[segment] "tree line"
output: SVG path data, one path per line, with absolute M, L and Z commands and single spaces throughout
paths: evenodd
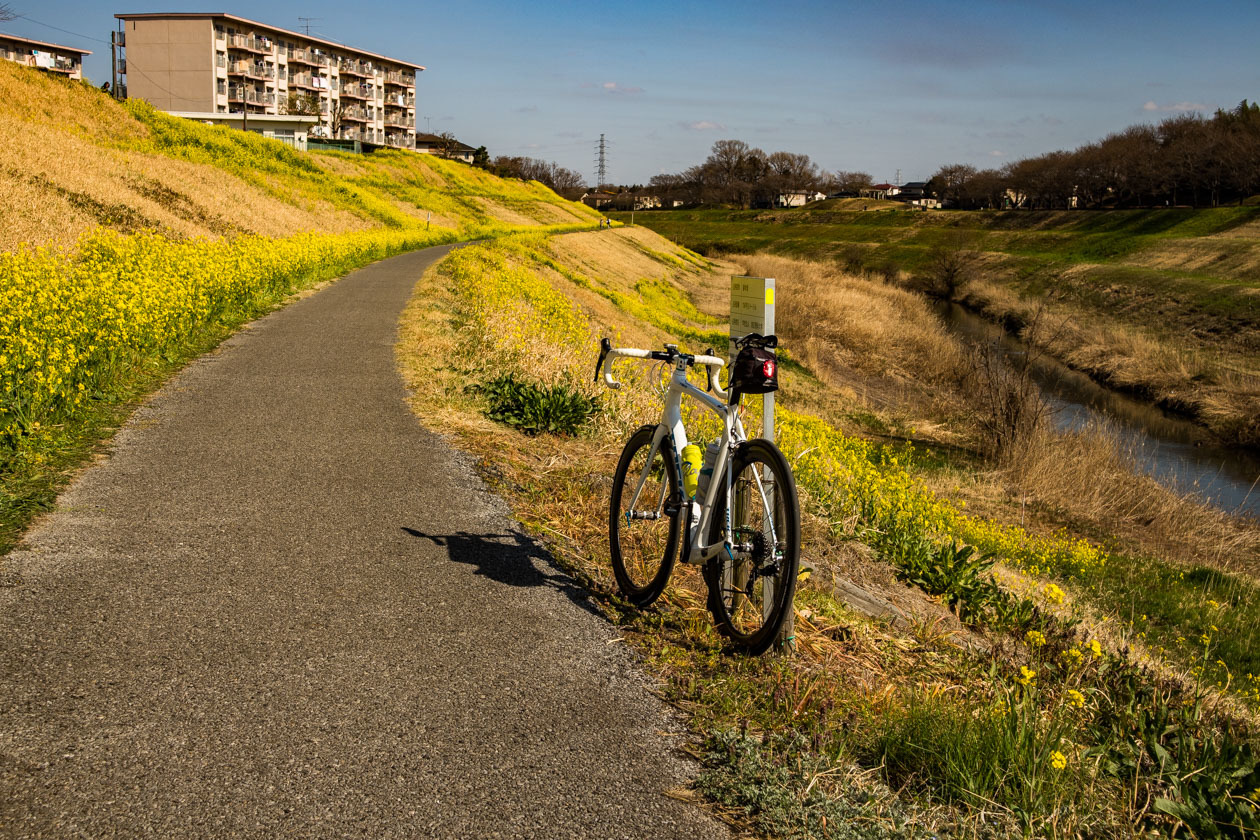
M 792 192 L 855 193 L 873 183 L 870 174 L 860 172 L 827 172 L 819 168 L 808 155 L 781 151 L 767 153 L 740 140 L 728 139 L 715 142 L 707 159 L 702 163 L 675 174 L 661 174 L 652 177 L 645 192 L 666 201 L 679 201 L 685 204 L 718 203 L 738 204 L 742 207 L 772 206 L 780 195 Z
M 1243 101 L 1236 108 L 1216 110 L 1215 115 L 1183 114 L 1167 118 L 1156 125 L 1135 125 L 1072 151 L 1057 151 L 1012 163 L 1000 169 L 980 169 L 964 164 L 944 165 L 929 181 L 928 191 L 948 206 L 970 209 L 1021 207 L 1039 209 L 1162 206 L 1214 206 L 1244 199 L 1260 191 L 1260 104 Z
M 538 181 L 566 198 L 574 199 L 580 196 L 586 189 L 584 176 L 557 163 L 521 156 L 497 156 L 491 161 L 487 160 L 484 168 L 498 176 Z

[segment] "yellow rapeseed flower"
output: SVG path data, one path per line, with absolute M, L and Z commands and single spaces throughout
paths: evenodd
M 1025 635 L 1025 639 L 1026 643 L 1033 647 L 1040 647 L 1046 645 L 1046 637 L 1040 631 L 1034 630 L 1029 630 Z
M 1026 687 L 1030 686 L 1035 682 L 1037 673 L 1035 669 L 1031 669 L 1026 666 L 1020 666 L 1020 676 L 1016 679 L 1019 684 Z
M 1050 754 L 1051 765 L 1053 769 L 1060 771 L 1066 768 L 1067 764 L 1066 756 L 1062 753 L 1054 749 Z
M 1071 689 L 1066 692 L 1068 701 L 1074 708 L 1083 708 L 1085 704 L 1085 697 L 1079 690 Z

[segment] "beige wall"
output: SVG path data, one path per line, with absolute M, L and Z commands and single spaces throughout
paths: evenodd
M 125 20 L 128 98 L 146 99 L 160 110 L 183 111 L 215 111 L 214 48 L 212 22 L 208 19 Z

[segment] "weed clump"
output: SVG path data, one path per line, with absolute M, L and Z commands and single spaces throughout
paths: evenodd
M 831 840 L 886 840 L 932 836 L 927 830 L 909 824 L 903 806 L 885 787 L 860 784 L 848 764 L 832 765 L 811 749 L 807 739 L 796 733 L 755 738 L 737 731 L 723 730 L 712 734 L 705 743 L 704 770 L 696 781 L 696 789 L 720 803 L 742 813 L 762 835 L 803 840 L 822 837 Z
M 515 373 L 506 373 L 488 382 L 481 389 L 489 404 L 487 414 L 491 419 L 514 427 L 525 434 L 534 435 L 542 433 L 572 436 L 581 434 L 592 417 L 598 410 L 598 402 L 566 384 L 547 386 L 535 384 L 518 377 Z

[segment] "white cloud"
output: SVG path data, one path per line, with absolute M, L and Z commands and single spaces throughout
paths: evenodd
M 1204 112 L 1214 110 L 1211 106 L 1200 103 L 1186 101 L 1161 105 L 1150 99 L 1143 105 L 1142 110 L 1150 112 L 1156 111 L 1163 112 Z
M 642 93 L 643 89 L 639 87 L 622 85 L 616 82 L 603 82 L 600 86 L 603 90 L 613 94 L 624 94 L 628 95 Z
M 725 130 L 726 126 L 723 124 L 706 120 L 681 123 L 681 126 L 689 130 L 698 131 Z

